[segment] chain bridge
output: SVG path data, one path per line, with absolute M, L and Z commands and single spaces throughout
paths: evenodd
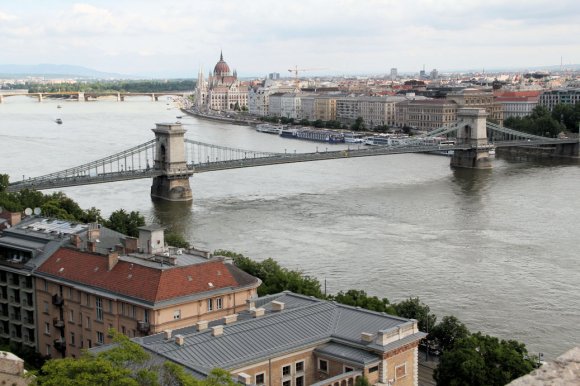
M 231 169 L 301 162 L 410 153 L 453 152 L 450 166 L 472 168 L 490 168 L 489 149 L 501 147 L 533 147 L 548 146 L 560 154 L 578 155 L 578 139 L 556 139 L 537 136 L 519 132 L 486 121 L 484 109 L 460 109 L 457 123 L 450 127 L 442 127 L 422 136 L 410 138 L 392 145 L 351 148 L 343 150 L 308 153 L 275 153 L 227 147 L 195 141 L 185 138 L 185 131 L 180 123 L 158 124 L 154 130 L 155 139 L 107 157 L 46 175 L 11 183 L 6 190 L 13 192 L 28 189 L 41 190 L 146 178 L 153 178 L 150 196 L 171 201 L 189 201 L 193 198 L 189 180 L 192 174 Z M 453 136 L 453 141 L 440 141 L 444 136 Z

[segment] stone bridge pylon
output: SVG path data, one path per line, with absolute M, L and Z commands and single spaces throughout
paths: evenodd
M 457 138 L 457 143 L 461 145 L 470 145 L 471 147 L 465 150 L 454 150 L 450 165 L 457 168 L 490 169 L 492 165 L 489 155 L 490 146 L 488 140 L 487 134 L 486 119 L 487 114 L 484 109 L 476 108 L 460 108 L 457 114 L 458 121 Z
M 195 172 L 187 168 L 185 149 L 184 135 L 186 131 L 180 123 L 157 123 L 155 129 L 151 130 L 155 133 L 156 141 L 154 164 L 154 169 L 162 171 L 162 174 L 153 178 L 151 189 L 151 197 L 174 202 L 185 202 L 192 201 L 192 191 L 190 186 L 189 179 Z

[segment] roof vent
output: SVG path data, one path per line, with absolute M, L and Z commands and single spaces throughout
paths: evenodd
M 184 336 L 180 334 L 179 334 L 175 336 L 175 341 L 177 345 L 182 346 L 184 345 Z
M 203 321 L 199 321 L 196 323 L 196 327 L 197 331 L 202 331 L 207 329 L 208 327 L 208 321 L 205 321 L 201 320 Z
M 251 314 L 253 318 L 257 318 L 263 316 L 265 313 L 265 309 L 263 308 L 256 308 L 251 311 Z
M 224 322 L 226 325 L 231 324 L 237 321 L 238 314 L 234 314 L 230 315 L 226 315 L 224 318 Z
M 374 334 L 365 332 L 362 332 L 361 335 L 361 340 L 368 343 L 372 342 L 374 337 Z
M 170 329 L 168 329 L 163 331 L 164 335 L 164 339 L 171 339 L 172 334 L 172 330 Z
M 244 385 L 248 385 L 252 384 L 251 380 L 252 378 L 251 376 L 245 373 L 239 373 L 238 376 L 238 382 Z
M 212 327 L 212 336 L 219 336 L 223 335 L 223 325 L 220 325 Z
M 277 301 L 272 301 L 271 303 L 272 307 L 272 311 L 282 311 L 285 307 L 285 303 Z

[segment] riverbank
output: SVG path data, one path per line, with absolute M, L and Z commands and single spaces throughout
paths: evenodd
M 245 120 L 228 116 L 218 116 L 206 114 L 193 110 L 188 109 L 180 108 L 181 111 L 186 114 L 192 116 L 202 119 L 230 124 L 245 126 L 254 126 L 260 122 L 256 119 L 249 119 Z

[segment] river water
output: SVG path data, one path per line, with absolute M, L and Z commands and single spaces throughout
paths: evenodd
M 549 359 L 580 343 L 580 266 L 577 253 L 580 240 L 580 168 L 578 162 L 521 161 L 496 158 L 491 171 L 451 170 L 448 157 L 410 154 L 270 166 L 199 174 L 191 179 L 195 202 L 189 205 L 154 204 L 149 197 L 150 180 L 141 180 L 63 189 L 84 208 L 94 206 L 102 209 L 104 216 L 119 208 L 141 211 L 148 219 L 184 233 L 188 240 L 201 248 L 234 250 L 258 260 L 272 257 L 288 268 L 300 270 L 327 283 L 329 293 L 354 288 L 395 301 L 418 295 L 439 317 L 453 313 L 471 329 L 526 343 L 530 352 L 544 352 Z M 91 161 L 150 140 L 155 122 L 173 122 L 181 112 L 168 102 L 136 98 L 125 101 L 65 102 L 45 101 L 41 103 L 25 97 L 13 97 L 0 104 L 0 173 L 9 173 L 13 180 L 41 175 Z M 297 152 L 337 147 L 281 138 L 240 126 L 232 126 L 186 117 L 182 119 L 189 139 L 252 150 Z M 54 119 L 61 118 L 64 123 L 57 126 Z

